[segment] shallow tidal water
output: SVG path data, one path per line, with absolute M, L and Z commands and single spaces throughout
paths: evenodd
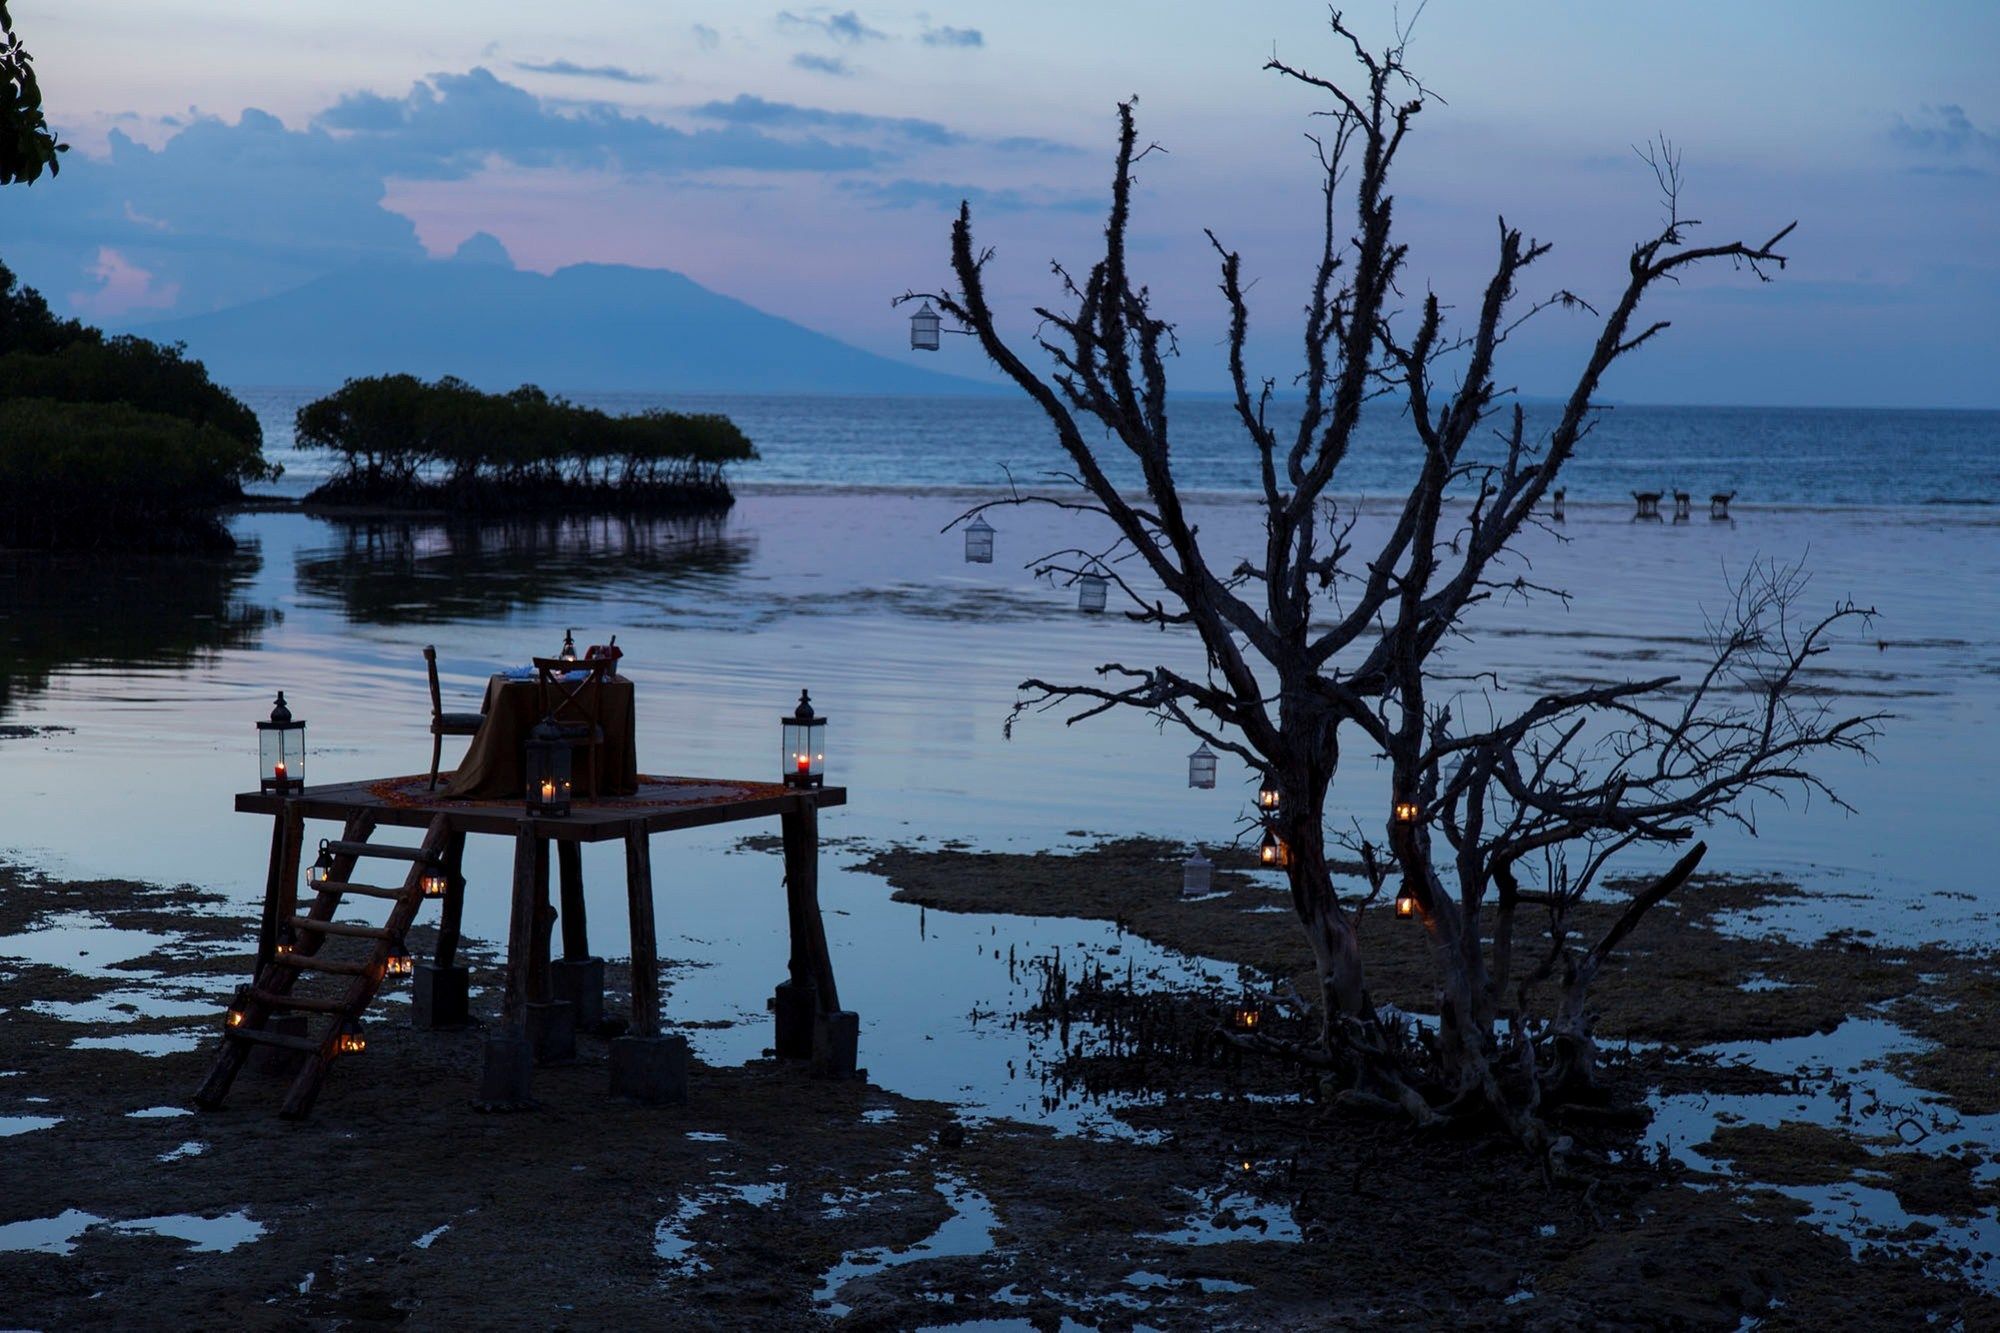
M 637 692 L 642 772 L 760 778 L 775 770 L 777 719 L 807 686 L 830 722 L 829 780 L 849 788 L 850 805 L 823 814 L 822 903 L 844 1002 L 862 1015 L 862 1064 L 882 1087 L 1075 1132 L 1129 1133 L 1100 1106 L 1049 1092 L 1036 1074 L 1060 1037 L 1005 1021 L 1034 995 L 1021 960 L 1055 949 L 1106 957 L 1157 984 L 1231 986 L 1235 970 L 1171 954 L 1100 923 L 1027 916 L 951 916 L 893 902 L 850 845 L 913 840 L 1032 851 L 1100 834 L 1149 834 L 1213 846 L 1242 835 L 1249 776 L 1225 757 L 1216 791 L 1186 788 L 1185 740 L 1133 715 L 1065 727 L 1058 712 L 1002 726 L 1025 676 L 1085 681 L 1102 661 L 1199 663 L 1186 637 L 1076 612 L 1073 591 L 1033 582 L 1025 564 L 1094 535 L 1045 510 L 1001 511 L 995 564 L 968 565 L 948 524 L 976 493 L 747 489 L 726 519 L 697 523 L 603 521 L 465 531 L 416 522 L 338 523 L 284 512 L 241 515 L 237 560 L 172 567 L 17 560 L 0 565 L 0 727 L 29 729 L 0 742 L 0 852 L 56 875 L 196 882 L 250 905 L 261 894 L 269 824 L 230 812 L 230 796 L 255 780 L 254 725 L 280 687 L 308 726 L 310 783 L 423 771 L 430 758 L 422 645 L 437 644 L 448 709 L 474 707 L 489 672 L 553 651 L 570 625 L 584 644 L 616 633 Z M 1713 831 L 1707 869 L 1794 877 L 1816 892 L 1742 926 L 1816 937 L 1835 927 L 1867 930 L 1886 940 L 1992 947 L 1999 899 L 2000 823 L 1989 816 L 2000 667 L 2000 514 L 1960 507 L 1742 507 L 1732 523 L 1632 524 L 1626 505 L 1572 503 L 1566 525 L 1527 543 L 1532 578 L 1575 594 L 1483 608 L 1452 668 L 1534 687 L 1667 673 L 1699 665 L 1704 619 L 1726 605 L 1728 581 L 1757 559 L 1804 560 L 1816 571 L 1806 610 L 1849 596 L 1882 614 L 1823 661 L 1816 682 L 1886 719 L 1873 762 L 1835 761 L 1828 773 L 1855 811 L 1759 802 L 1757 839 L 1729 826 Z M 765 999 L 785 968 L 779 858 L 738 843 L 776 821 L 656 837 L 653 855 L 667 1013 L 711 1063 L 753 1059 L 771 1039 Z M 0 953 L 97 972 L 158 942 L 78 916 L 0 943 Z M 471 840 L 465 930 L 496 945 L 504 937 L 510 850 L 495 839 Z M 625 954 L 622 863 L 612 849 L 584 849 L 594 951 Z M 1387 781 L 1355 745 L 1336 795 L 1336 821 L 1378 825 Z M 1260 538 L 1254 507 L 1216 495 L 1201 510 L 1204 542 L 1235 555 Z M 1697 1121 L 1673 1106 L 1659 1133 L 1681 1137 Z M 185 1041 L 208 1039 L 208 1016 L 192 1016 Z M 1357 549 L 1379 517 L 1364 503 Z M 1636 873 L 1671 856 L 1630 859 Z

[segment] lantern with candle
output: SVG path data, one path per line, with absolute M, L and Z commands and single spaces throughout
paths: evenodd
M 793 713 L 781 716 L 783 779 L 785 785 L 796 787 L 819 787 L 823 785 L 823 776 L 826 716 L 816 714 L 811 704 L 808 691 L 802 689 L 799 702 Z
M 1266 826 L 1262 840 L 1259 846 L 1259 861 L 1262 866 L 1272 868 L 1284 868 L 1289 866 L 1289 850 L 1274 828 Z
M 1394 900 L 1394 913 L 1397 919 L 1415 919 L 1419 914 L 1419 906 L 1413 889 L 1406 881 Z
M 344 1054 L 360 1053 L 366 1049 L 367 1042 L 364 1034 L 359 1025 L 355 1024 L 344 1028 L 338 1035 L 336 1045 L 337 1053 Z
M 441 870 L 433 869 L 428 871 L 421 877 L 420 884 L 423 896 L 427 898 L 442 898 L 448 890 L 450 881 L 448 875 Z
M 303 791 L 303 775 L 305 722 L 293 718 L 283 693 L 277 694 L 269 719 L 257 722 L 259 742 L 260 788 L 261 792 L 290 795 Z
M 570 814 L 572 785 L 572 754 L 571 741 L 551 718 L 546 718 L 531 730 L 525 744 L 525 810 L 531 816 L 562 817 Z
M 1217 757 L 1204 741 L 1188 757 L 1188 784 L 1189 788 L 1212 789 L 1216 786 Z
M 559 654 L 560 661 L 575 661 L 577 655 L 573 636 L 574 630 L 567 627 Z
M 1262 1023 L 1263 1015 L 1261 1007 L 1247 999 L 1230 1010 L 1230 1025 L 1234 1030 L 1247 1033 L 1256 1031 Z
M 414 972 L 414 958 L 402 945 L 396 945 L 391 948 L 385 963 L 385 976 L 408 976 Z
M 992 563 L 995 530 L 982 516 L 976 515 L 965 528 L 964 543 L 964 558 L 967 563 Z
M 1257 807 L 1265 816 L 1274 815 L 1278 812 L 1282 801 L 1281 792 L 1274 778 L 1267 776 L 1261 782 L 1256 798 Z
M 327 839 L 321 839 L 318 854 L 312 865 L 305 872 L 306 887 L 314 891 L 320 891 L 330 881 L 333 864 L 333 859 Z

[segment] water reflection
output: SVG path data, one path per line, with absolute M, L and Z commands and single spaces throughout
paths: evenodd
M 343 522 L 338 545 L 301 551 L 297 564 L 297 587 L 308 602 L 338 608 L 351 622 L 375 625 L 440 624 L 493 616 L 602 591 L 612 575 L 622 595 L 701 585 L 736 573 L 751 556 L 755 542 L 729 530 L 726 515 L 705 516 L 520 518 L 502 522 L 389 519 Z
M 0 555 L 0 720 L 47 690 L 54 677 L 77 668 L 178 669 L 210 663 L 223 650 L 256 648 L 264 629 L 281 621 L 283 612 L 248 600 L 263 558 L 252 543 L 225 557 L 56 557 L 20 554 Z

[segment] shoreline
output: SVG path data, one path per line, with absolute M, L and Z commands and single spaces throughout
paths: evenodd
M 1110 985 L 1074 991 L 1060 1017 L 1076 1034 L 1042 1080 L 1098 1087 L 1136 1137 L 1082 1137 L 1015 1120 L 981 1120 L 865 1082 L 821 1083 L 771 1059 L 694 1067 L 687 1106 L 635 1109 L 604 1097 L 602 1043 L 586 1038 L 578 1064 L 537 1073 L 538 1111 L 487 1117 L 472 1110 L 480 1034 L 416 1032 L 381 1011 L 357 1067 L 336 1069 L 313 1119 L 294 1127 L 271 1114 L 280 1085 L 248 1076 L 224 1111 L 188 1116 L 131 1113 L 182 1101 L 212 1054 L 213 1021 L 159 1012 L 236 980 L 253 923 L 244 909 L 206 891 L 117 881 L 61 882 L 0 865 L 0 940 L 51 917 L 151 936 L 74 967 L 7 962 L 11 985 L 54 1007 L 13 1008 L 0 1058 L 0 1116 L 50 1121 L 7 1138 L 7 1175 L 34 1188 L 0 1191 L 0 1238 L 39 1226 L 44 1249 L 0 1248 L 0 1313 L 35 1323 L 88 1323 L 90 1293 L 114 1285 L 165 1316 L 318 1326 L 329 1321 L 534 1324 L 656 1317 L 661 1298 L 694 1304 L 714 1327 L 819 1327 L 845 1307 L 878 1326 L 981 1317 L 1182 1328 L 1334 1321 L 1381 1328 L 1492 1321 L 1560 1326 L 1615 1318 L 1646 1301 L 1698 1326 L 1776 1310 L 1808 1325 L 2000 1319 L 1994 1292 L 1927 1273 L 1940 1262 L 1973 1271 L 1925 1221 L 1881 1230 L 1859 1258 L 1800 1210 L 1798 1191 L 1883 1174 L 1908 1209 L 1992 1209 L 1978 1154 L 1904 1150 L 1894 1162 L 1870 1128 L 1717 1123 L 1717 1177 L 1654 1164 L 1625 1131 L 1578 1126 L 1579 1141 L 1607 1154 L 1591 1197 L 1544 1189 L 1517 1148 L 1483 1139 L 1410 1139 L 1406 1129 L 1315 1107 L 1310 1084 L 1273 1062 L 1177 1060 L 1119 1037 L 1121 1009 L 1142 1004 L 1159 1024 L 1199 1027 L 1213 1010 L 1201 995 Z M 1162 911 L 1132 929 L 1230 946 L 1213 914 L 1269 894 L 1231 861 L 1218 861 L 1220 895 L 1188 903 L 1162 893 L 1148 843 L 1113 839 L 1074 853 L 980 854 L 884 847 L 873 853 L 885 894 L 979 915 L 1019 908 L 1117 910 L 1144 884 Z M 1786 1078 L 1641 1042 L 1612 1069 L 1619 1086 L 1676 1101 L 1766 1096 L 1796 1086 Z M 1890 968 L 1967 972 L 1940 984 L 1992 985 L 1993 961 L 1937 953 Z M 1741 911 L 1783 886 L 1737 881 L 1713 885 L 1720 911 Z M 491 951 L 474 954 L 475 1009 L 490 1019 L 497 968 Z M 1706 1022 L 1682 980 L 1647 992 L 1652 1005 Z M 190 1030 L 202 1041 L 149 1056 L 116 1041 Z M 1066 975 L 1117 977 L 1119 958 L 1066 959 Z M 1289 917 L 1250 914 L 1256 930 L 1298 938 Z M 1353 1264 L 1397 1234 L 1398 1264 Z M 1030 1010 L 994 1020 L 1055 1024 L 1057 1015 Z M 1737 940 L 1738 965 L 1769 942 Z M 622 1004 L 623 970 L 613 964 L 611 1004 Z M 1660 932 L 1707 929 L 1677 915 Z M 1765 979 L 1805 981 L 1782 962 Z

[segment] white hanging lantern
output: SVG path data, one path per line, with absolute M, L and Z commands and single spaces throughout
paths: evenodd
M 1189 788 L 1212 789 L 1216 786 L 1217 768 L 1217 755 L 1203 742 L 1188 756 L 1188 784 Z
M 1212 862 L 1204 857 L 1198 846 L 1183 863 L 1183 875 L 1182 896 L 1190 898 L 1206 895 L 1212 891 Z
M 1087 572 L 1078 577 L 1079 594 L 1078 608 L 1081 612 L 1095 614 L 1102 613 L 1106 607 L 1108 580 L 1099 573 Z
M 926 300 L 917 312 L 911 316 L 911 349 L 935 351 L 940 348 L 940 318 Z
M 965 561 L 969 563 L 992 563 L 995 529 L 980 516 L 975 516 L 965 529 Z

